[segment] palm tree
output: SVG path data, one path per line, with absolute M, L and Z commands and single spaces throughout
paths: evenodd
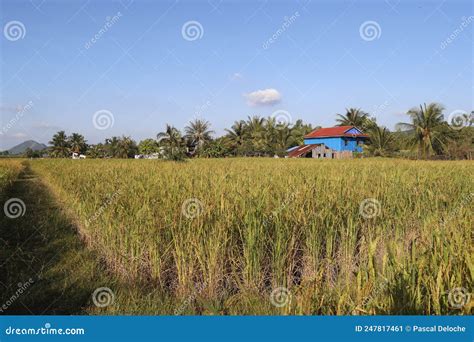
M 72 152 L 77 153 L 85 153 L 87 146 L 85 138 L 80 134 L 76 133 L 72 133 L 72 134 L 68 139 L 69 144 Z
M 304 142 L 304 136 L 309 133 L 313 130 L 311 124 L 304 124 L 303 120 L 299 119 L 298 119 L 293 126 L 291 130 L 292 140 L 293 141 L 291 141 L 293 145 L 302 145 Z M 320 126 L 318 126 L 314 128 L 320 128 Z M 287 146 L 290 147 L 292 146 Z
M 87 152 L 87 156 L 91 158 L 102 158 L 106 157 L 107 153 L 106 149 L 102 143 L 98 143 L 100 144 L 93 145 L 89 145 L 88 148 Z
M 267 147 L 266 149 L 268 153 L 268 154 L 273 155 L 275 154 L 277 148 L 276 143 L 277 145 L 277 131 L 283 128 L 289 126 L 285 123 L 277 123 L 275 118 L 274 117 L 270 117 L 265 120 L 264 125 L 264 134 Z
M 198 119 L 194 119 L 196 120 L 190 122 L 188 126 L 185 127 L 185 136 L 196 151 L 199 151 L 205 143 L 211 141 L 211 134 L 214 133 L 210 128 L 211 124 L 207 121 Z
M 258 116 L 258 115 L 251 116 L 253 117 L 248 116 L 247 121 L 247 125 L 250 132 L 259 132 L 263 131 L 265 120 L 265 119 Z
M 161 132 L 157 134 L 157 139 L 159 144 L 168 145 L 178 145 L 182 143 L 182 138 L 181 134 L 178 129 L 173 126 L 166 124 L 165 131 Z
M 225 129 L 226 133 L 227 131 L 226 139 L 230 144 L 230 146 L 236 156 L 244 152 L 244 147 L 246 139 L 247 127 L 245 121 L 241 120 L 239 121 L 235 121 L 231 128 L 232 129 Z
M 369 131 L 370 141 L 367 146 L 368 151 L 373 155 L 378 156 L 384 156 L 390 150 L 392 142 L 395 140 L 391 132 L 385 127 L 374 125 Z
M 69 156 L 70 152 L 70 147 L 65 131 L 59 131 L 53 136 L 51 141 L 48 143 L 52 145 L 51 150 L 51 156 L 53 157 L 60 158 L 64 158 Z
M 164 147 L 165 156 L 169 159 L 176 160 L 180 160 L 184 159 L 185 153 L 185 145 L 180 131 L 176 128 L 166 123 L 165 131 L 157 134 L 158 143 Z
M 120 138 L 119 138 L 115 157 L 122 158 L 130 158 L 134 156 L 138 151 L 137 145 L 136 144 L 134 140 L 133 140 L 129 137 L 124 136 Z
M 286 150 L 290 147 L 295 144 L 296 140 L 292 128 L 288 127 L 288 125 L 285 125 L 285 126 L 277 128 L 276 132 L 275 145 L 275 151 L 274 151 L 277 155 L 282 156 L 286 154 Z
M 265 129 L 264 125 L 265 123 L 265 119 L 258 116 L 249 116 L 247 122 L 247 132 L 249 136 L 251 145 L 251 150 L 247 151 L 254 155 L 260 155 L 264 153 L 266 145 L 265 133 Z
M 115 136 L 111 137 L 113 138 L 108 138 L 105 140 L 105 144 L 106 152 L 108 157 L 116 157 L 118 153 L 118 149 L 120 138 Z
M 337 120 L 339 126 L 355 126 L 361 129 L 365 129 L 366 127 L 368 117 L 369 118 L 368 114 L 360 109 L 352 108 L 348 108 L 350 109 L 346 109 L 346 113 L 345 115 L 337 114 L 337 117 L 336 122 Z
M 435 146 L 443 146 L 445 136 L 446 122 L 444 121 L 443 112 L 444 108 L 442 105 L 435 103 L 431 103 L 427 106 L 426 104 L 420 106 L 420 108 L 413 108 L 406 113 L 411 117 L 412 123 L 400 123 L 396 125 L 403 130 L 407 130 L 413 132 L 413 141 L 418 147 L 418 151 L 419 157 L 425 158 L 430 157 L 431 153 L 435 150 Z

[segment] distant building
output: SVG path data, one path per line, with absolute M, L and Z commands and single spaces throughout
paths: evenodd
M 72 154 L 72 159 L 86 159 L 86 156 L 85 155 L 74 152 Z
M 162 153 L 154 153 L 150 154 L 142 154 L 134 155 L 134 158 L 137 159 L 158 159 L 163 157 Z
M 333 159 L 352 158 L 354 152 L 362 152 L 363 144 L 370 138 L 360 130 L 354 126 L 335 126 L 337 127 L 323 128 L 314 130 L 304 137 L 304 145 L 292 148 L 287 151 L 290 158 L 300 157 L 311 158 L 328 158 Z

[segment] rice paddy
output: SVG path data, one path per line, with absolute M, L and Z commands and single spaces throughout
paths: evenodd
M 7 187 L 12 184 L 12 183 L 17 177 L 22 168 L 21 163 L 17 160 L 0 160 L 0 197 L 3 195 Z
M 105 265 L 104 270 L 118 280 L 106 285 L 114 299 L 113 305 L 95 305 L 89 312 L 152 314 L 298 314 L 308 315 L 375 314 L 465 314 L 471 312 L 471 303 L 455 305 L 461 294 L 464 302 L 471 291 L 474 273 L 472 239 L 472 222 L 474 178 L 474 163 L 466 161 L 449 162 L 376 159 L 362 160 L 300 160 L 248 159 L 193 160 L 185 163 L 141 160 L 34 160 L 29 164 L 78 225 L 80 234 L 88 248 L 96 252 Z

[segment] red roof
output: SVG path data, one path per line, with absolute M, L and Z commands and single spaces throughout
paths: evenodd
M 345 133 L 348 131 L 353 128 L 358 128 L 354 126 L 334 126 L 336 127 L 323 128 L 317 129 L 311 132 L 304 137 L 305 138 L 311 138 L 334 137 L 368 137 L 368 135 L 366 134 L 357 134 Z
M 288 157 L 292 158 L 295 157 L 299 157 L 309 152 L 313 149 L 322 144 L 311 144 L 309 145 L 305 145 L 299 146 L 299 147 L 292 150 L 288 153 Z

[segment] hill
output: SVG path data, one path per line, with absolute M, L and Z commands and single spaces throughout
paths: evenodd
M 16 155 L 25 153 L 25 151 L 29 148 L 33 150 L 34 151 L 38 151 L 47 148 L 46 144 L 39 143 L 33 140 L 28 140 L 15 146 L 9 149 L 8 151 L 10 155 Z

